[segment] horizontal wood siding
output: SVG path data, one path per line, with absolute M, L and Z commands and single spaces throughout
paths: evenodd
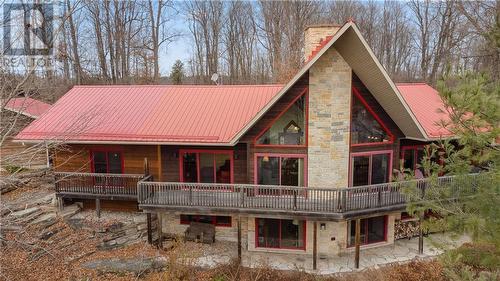
M 247 183 L 247 159 L 246 144 L 240 143 L 233 147 L 226 147 L 180 146 L 162 146 L 162 176 L 163 176 L 162 180 L 168 182 L 180 182 L 179 151 L 182 149 L 187 150 L 191 149 L 196 150 L 196 149 L 209 150 L 226 150 L 233 151 L 234 155 L 233 163 L 234 183 Z
M 151 173 L 156 180 L 159 177 L 158 168 L 157 146 L 151 145 L 71 145 L 67 145 L 64 150 L 59 150 L 55 153 L 54 166 L 56 171 L 79 172 L 91 172 L 90 157 L 90 150 L 102 150 L 119 151 L 122 153 L 124 168 L 124 173 L 137 174 L 144 174 L 144 158 L 147 158 L 150 166 L 150 175 Z

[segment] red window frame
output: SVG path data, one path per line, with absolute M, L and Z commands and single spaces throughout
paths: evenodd
M 308 123 L 309 101 L 308 88 L 304 88 L 300 94 L 295 98 L 294 98 L 292 102 L 288 104 L 284 110 L 276 117 L 261 131 L 256 136 L 253 141 L 255 147 L 284 147 L 295 148 L 299 147 L 303 148 L 308 146 Z M 275 122 L 288 111 L 298 99 L 303 96 L 305 97 L 305 125 L 304 134 L 305 143 L 302 145 L 291 145 L 269 144 L 258 144 L 258 140 L 266 131 L 270 129 Z
M 198 183 L 200 183 L 200 168 L 199 155 L 200 153 L 221 154 L 226 154 L 230 156 L 230 184 L 234 183 L 234 150 L 220 150 L 198 149 L 179 149 L 179 176 L 180 182 L 184 182 L 184 175 L 183 173 L 184 169 L 183 164 L 184 154 L 191 153 L 196 154 L 197 169 L 197 173 Z M 216 184 L 216 173 L 215 156 L 214 159 L 214 179 Z
M 124 172 L 124 163 L 123 150 L 119 148 L 94 148 L 96 149 L 91 149 L 89 152 L 90 159 L 91 171 L 93 173 L 95 173 L 94 162 L 94 155 L 96 152 L 100 152 L 105 154 L 106 158 L 106 168 L 108 174 L 109 172 L 109 166 L 108 153 L 116 153 L 120 155 L 121 163 L 121 174 L 125 173 Z
M 362 218 L 365 219 L 364 225 L 365 223 L 365 230 L 366 232 L 365 237 L 365 241 L 361 241 L 360 245 L 362 246 L 379 243 L 386 242 L 387 242 L 388 226 L 388 215 L 384 215 L 384 239 L 380 241 L 368 242 L 368 235 L 366 235 L 368 232 L 368 219 L 372 218 L 376 218 L 378 216 L 373 217 L 365 218 Z M 349 245 L 350 233 L 350 226 L 357 220 L 350 220 L 350 225 L 348 222 L 347 227 L 347 244 L 348 248 L 356 247 L 354 242 L 353 245 Z
M 402 146 L 401 149 L 400 157 L 400 161 L 404 161 L 404 155 L 407 150 L 413 150 L 413 160 L 414 158 L 413 168 L 414 172 L 417 168 L 418 160 L 418 149 L 421 148 L 424 150 L 425 150 L 425 148 L 426 144 L 423 144 L 419 145 L 414 145 Z
M 207 216 L 211 218 L 211 224 L 215 225 L 213 226 L 224 227 L 231 227 L 232 225 L 232 217 L 230 216 Z M 195 222 L 199 222 L 200 218 L 200 216 L 204 216 L 202 215 L 195 215 L 181 214 L 180 217 L 180 224 L 187 225 L 194 221 Z M 217 217 L 228 217 L 229 219 L 229 223 L 221 223 L 217 222 Z M 191 216 L 192 220 L 186 220 L 184 216 Z
M 354 162 L 354 157 L 363 156 L 368 156 L 370 157 L 369 162 L 369 173 L 368 177 L 369 181 L 368 185 L 372 184 L 371 183 L 372 163 L 372 156 L 374 155 L 385 154 L 389 154 L 388 181 L 389 183 L 392 179 L 393 155 L 393 150 L 379 150 L 375 151 L 361 152 L 350 153 L 349 174 L 349 187 L 352 187 L 354 172 L 353 174 L 354 166 L 353 168 Z
M 292 220 L 290 219 L 275 219 L 279 221 L 279 242 L 280 246 L 276 247 L 264 246 L 259 245 L 258 236 L 259 231 L 258 226 L 259 228 L 258 220 L 263 219 L 274 219 L 272 218 L 255 218 L 255 244 L 256 248 L 281 249 L 297 250 L 301 250 L 305 251 L 306 249 L 306 244 L 307 238 L 306 240 L 307 234 L 307 221 L 305 220 L 298 220 L 304 222 L 303 225 L 303 234 L 304 232 L 303 239 L 303 247 L 294 248 L 292 247 L 281 247 L 281 233 L 282 225 L 281 221 L 284 220 Z
M 278 157 L 279 159 L 279 181 L 281 184 L 281 158 L 302 158 L 304 162 L 304 187 L 308 186 L 307 185 L 308 179 L 307 158 L 307 154 L 295 154 L 273 153 L 255 153 L 254 156 L 254 183 L 258 185 L 258 158 L 267 156 L 270 157 Z
M 351 147 L 366 146 L 378 145 L 385 144 L 393 144 L 395 139 L 395 137 L 382 120 L 369 105 L 366 101 L 361 95 L 356 87 L 352 87 L 353 98 L 358 98 L 360 101 L 368 111 L 375 119 L 381 126 L 383 129 L 388 135 L 390 140 L 387 142 L 382 142 L 364 143 L 352 144 L 350 139 L 349 142 Z M 354 104 L 351 100 L 350 113 L 350 124 L 351 122 L 350 128 L 352 124 L 353 104 Z M 351 133 L 351 131 L 349 131 L 349 136 Z

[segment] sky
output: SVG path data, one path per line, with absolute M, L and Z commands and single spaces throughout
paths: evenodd
M 169 75 L 172 67 L 176 60 L 180 59 L 185 65 L 189 59 L 192 51 L 189 30 L 187 23 L 183 15 L 179 13 L 173 17 L 173 21 L 171 26 L 174 31 L 181 33 L 181 36 L 167 46 L 166 51 L 164 48 L 160 55 L 160 71 L 162 75 Z M 176 6 L 180 4 L 179 2 L 176 2 Z

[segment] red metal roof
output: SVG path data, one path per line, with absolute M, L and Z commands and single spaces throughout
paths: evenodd
M 449 117 L 446 113 L 443 102 L 439 95 L 438 91 L 425 83 L 398 83 L 396 85 L 408 105 L 418 121 L 425 131 L 429 138 L 433 139 L 441 137 L 453 136 L 453 133 L 440 125 L 442 121 L 449 121 Z
M 4 108 L 11 111 L 19 112 L 24 115 L 34 118 L 38 118 L 49 109 L 51 105 L 41 101 L 27 97 L 23 97 L 19 98 L 13 98 L 9 100 L 6 104 Z
M 15 137 L 20 140 L 63 140 L 69 142 L 113 142 L 152 143 L 229 144 L 233 138 L 281 89 L 283 85 L 181 86 L 140 86 L 122 85 L 120 86 L 75 86 L 56 103 L 47 113 L 32 123 Z

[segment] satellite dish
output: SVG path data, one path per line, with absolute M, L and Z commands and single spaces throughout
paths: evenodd
M 214 73 L 211 77 L 211 81 L 212 81 L 216 84 L 218 85 L 218 81 L 219 77 L 218 73 Z

